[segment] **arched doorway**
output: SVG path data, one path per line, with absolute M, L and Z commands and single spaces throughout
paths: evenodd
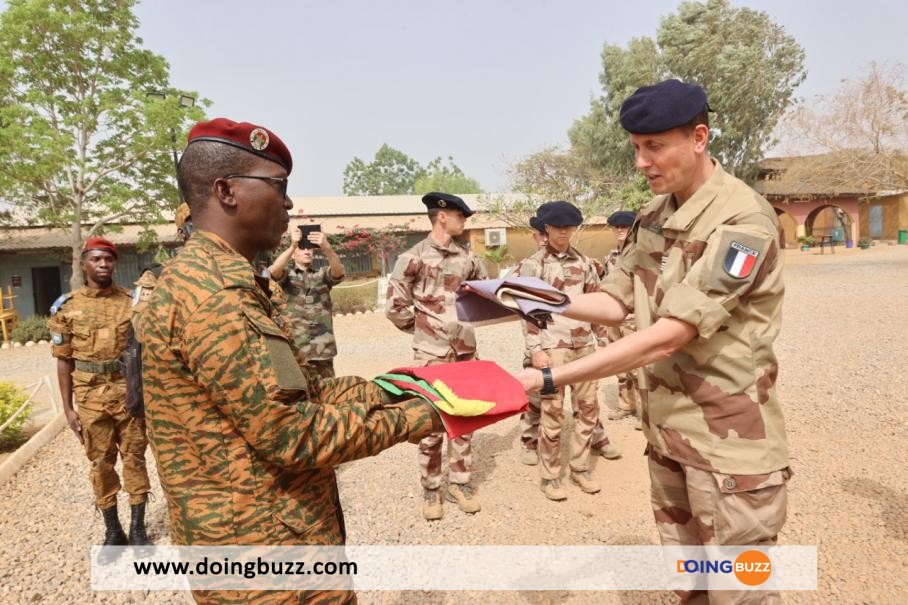
M 815 237 L 830 236 L 834 242 L 843 243 L 853 238 L 853 219 L 845 210 L 836 205 L 826 204 L 816 208 L 808 214 L 805 223 L 806 233 Z
M 784 210 L 778 208 L 774 208 L 777 214 L 780 224 L 780 241 L 783 248 L 792 248 L 797 246 L 797 232 L 798 224 L 795 218 L 789 213 Z

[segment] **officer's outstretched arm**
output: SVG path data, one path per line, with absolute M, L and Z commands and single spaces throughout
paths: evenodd
M 570 318 L 594 324 L 617 325 L 623 321 L 628 313 L 628 309 L 609 294 L 602 292 L 591 292 L 573 296 L 569 306 L 563 315 Z
M 329 405 L 309 402 L 308 385 L 285 336 L 251 295 L 235 291 L 207 300 L 197 309 L 184 329 L 184 352 L 195 381 L 209 391 L 209 399 L 219 415 L 263 458 L 280 467 L 298 469 L 326 467 L 375 454 L 401 441 L 416 441 L 439 429 L 438 419 L 428 404 L 416 398 L 392 405 L 386 402 L 375 385 L 350 376 L 349 388 L 336 390 L 338 400 Z M 197 422 L 200 430 L 207 430 L 205 416 L 214 410 L 188 410 L 181 423 L 191 426 Z

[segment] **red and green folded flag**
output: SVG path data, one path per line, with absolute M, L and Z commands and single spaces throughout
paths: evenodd
M 373 379 L 377 385 L 395 396 L 414 396 L 421 397 L 432 405 L 440 415 L 449 438 L 456 438 L 525 411 L 529 404 L 524 390 L 517 380 L 493 361 L 473 360 L 428 366 L 396 368 Z

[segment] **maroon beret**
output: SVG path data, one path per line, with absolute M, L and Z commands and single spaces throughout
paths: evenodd
M 292 169 L 292 157 L 290 151 L 279 137 L 267 128 L 246 122 L 236 122 L 226 118 L 216 118 L 210 121 L 200 122 L 193 126 L 189 133 L 187 146 L 199 141 L 211 141 L 231 145 L 277 163 L 284 167 L 289 175 Z
M 113 243 L 106 239 L 101 237 L 94 237 L 88 239 L 85 243 L 82 249 L 82 253 L 83 253 L 93 250 L 102 250 L 110 252 L 115 258 L 118 258 L 118 252 L 116 247 Z

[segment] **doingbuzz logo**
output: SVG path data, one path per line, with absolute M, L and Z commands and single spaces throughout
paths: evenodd
M 717 560 L 707 560 L 681 559 L 677 560 L 676 572 L 680 573 L 703 574 L 715 573 L 724 574 L 734 574 L 738 581 L 749 586 L 759 586 L 768 580 L 772 572 L 772 565 L 768 556 L 761 551 L 749 550 L 738 555 L 733 562 L 729 559 Z

